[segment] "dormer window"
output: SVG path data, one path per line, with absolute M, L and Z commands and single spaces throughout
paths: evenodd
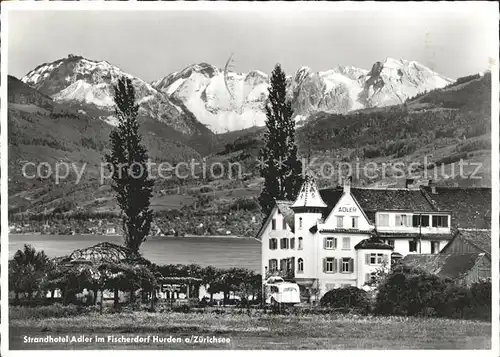
M 433 215 L 432 218 L 432 227 L 445 228 L 449 227 L 448 226 L 448 216 Z
M 282 224 L 282 228 L 283 230 L 287 230 L 287 225 L 285 220 L 283 218 Z
M 272 230 L 276 230 L 276 219 L 273 218 L 272 221 Z

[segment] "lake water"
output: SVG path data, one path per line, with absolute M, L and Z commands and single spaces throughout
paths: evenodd
M 261 247 L 259 242 L 253 238 L 230 238 L 222 237 L 218 238 L 206 237 L 150 237 L 141 247 L 141 254 L 155 264 L 198 264 L 202 266 L 212 265 L 219 268 L 242 267 L 260 272 Z M 74 249 L 86 248 L 105 241 L 117 244 L 122 244 L 124 239 L 120 236 L 84 235 L 63 236 L 59 235 L 42 235 L 10 234 L 9 239 L 9 257 L 12 258 L 16 251 L 23 248 L 24 244 L 28 244 L 34 246 L 36 250 L 43 250 L 50 257 L 69 255 Z

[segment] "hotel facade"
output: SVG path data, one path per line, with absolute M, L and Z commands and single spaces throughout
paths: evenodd
M 341 188 L 318 190 L 314 178 L 307 176 L 295 202 L 277 201 L 257 235 L 262 245 L 261 267 L 264 282 L 271 276 L 279 276 L 293 280 L 300 286 L 302 298 L 312 302 L 331 289 L 349 286 L 364 288 L 372 282 L 378 272 L 390 269 L 391 263 L 410 254 L 438 254 L 453 238 L 452 213 L 436 200 L 434 187 L 377 188 L 354 188 L 348 179 Z

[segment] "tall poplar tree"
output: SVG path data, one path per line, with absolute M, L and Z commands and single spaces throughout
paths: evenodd
M 153 216 L 150 206 L 154 181 L 149 178 L 147 165 L 148 155 L 146 147 L 142 144 L 142 137 L 139 133 L 138 112 L 139 106 L 135 101 L 135 91 L 130 78 L 122 77 L 114 87 L 115 112 L 118 120 L 118 126 L 110 133 L 111 153 L 106 155 L 105 159 L 112 170 L 113 188 L 116 192 L 116 197 L 122 212 L 122 217 L 125 246 L 129 248 L 134 255 L 138 255 L 141 244 L 145 241 L 150 229 Z
M 271 74 L 268 102 L 266 106 L 266 123 L 265 144 L 260 153 L 261 168 L 260 172 L 265 181 L 259 199 L 263 213 L 268 214 L 273 207 L 275 200 L 295 200 L 303 180 L 302 175 L 302 165 L 297 156 L 297 146 L 295 140 L 295 122 L 292 118 L 293 111 L 290 102 L 286 97 L 286 75 L 278 63 Z

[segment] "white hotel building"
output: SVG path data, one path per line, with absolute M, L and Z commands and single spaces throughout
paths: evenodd
M 262 274 L 264 281 L 270 276 L 276 275 L 295 280 L 301 288 L 301 297 L 312 301 L 332 289 L 347 286 L 363 287 L 377 270 L 390 268 L 391 260 L 403 257 L 408 254 L 431 253 L 438 253 L 452 237 L 450 229 L 451 216 L 450 212 L 437 210 L 433 205 L 425 190 L 419 188 L 387 189 L 352 188 L 348 180 L 343 188 L 319 190 L 312 178 L 307 177 L 295 202 L 277 201 L 256 237 L 262 242 Z

